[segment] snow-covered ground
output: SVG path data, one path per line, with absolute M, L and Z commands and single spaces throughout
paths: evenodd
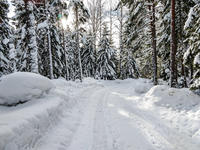
M 83 83 L 75 82 L 67 82 L 61 79 L 51 81 L 54 86 L 50 91 L 23 104 L 18 105 L 14 107 L 0 106 L 0 150 L 199 150 L 200 144 L 200 97 L 192 93 L 187 89 L 172 89 L 164 85 L 153 87 L 149 80 L 143 79 L 134 80 L 130 79 L 122 81 L 121 80 L 109 81 L 98 81 L 91 79 L 85 79 Z

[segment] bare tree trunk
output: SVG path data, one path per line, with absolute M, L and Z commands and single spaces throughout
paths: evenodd
M 37 45 L 36 32 L 35 17 L 33 12 L 34 10 L 34 5 L 32 1 L 28 1 L 26 5 L 26 9 L 29 14 L 28 15 L 27 30 L 28 34 L 27 38 L 28 36 L 28 45 L 30 56 L 30 71 L 34 73 L 39 73 L 38 56 L 38 49 Z
M 148 1 L 153 4 L 151 5 L 153 6 L 149 5 L 149 9 L 151 14 L 150 15 L 150 19 L 151 23 L 150 21 L 151 31 L 152 44 L 153 54 L 152 61 L 153 71 L 153 79 L 154 85 L 157 85 L 158 84 L 157 77 L 157 55 L 156 42 L 157 44 L 156 37 L 156 30 L 155 21 L 156 23 L 155 16 L 155 4 L 154 0 L 152 0 L 150 1 L 152 2 Z
M 190 80 L 192 80 L 193 79 L 194 69 L 193 63 L 191 63 L 190 66 Z
M 93 40 L 93 46 L 95 59 L 94 62 L 94 67 L 92 73 L 92 74 L 95 78 L 96 69 L 97 61 L 96 55 L 97 57 L 97 44 L 96 46 L 97 40 L 97 33 L 99 26 L 99 17 L 98 19 L 99 15 L 98 17 L 99 13 L 98 15 L 99 11 L 98 13 L 99 7 L 98 9 L 99 4 L 98 3 L 97 4 L 98 0 L 92 0 L 92 3 L 91 0 L 88 0 L 88 6 L 90 11 L 91 17 L 90 16 L 91 21 L 91 25 Z
M 112 28 L 113 24 L 112 15 L 112 4 L 113 6 L 112 0 L 108 1 L 111 3 L 109 3 L 110 7 L 110 15 L 109 13 L 110 17 L 109 15 L 110 19 L 110 36 L 109 39 L 111 45 L 112 43 Z
M 53 63 L 52 52 L 51 41 L 50 28 L 48 25 L 48 27 L 47 31 L 48 29 L 47 34 L 48 44 L 49 58 L 49 67 L 50 71 L 49 69 L 50 73 L 49 71 L 50 75 L 50 79 L 53 79 L 54 78 L 53 71 Z M 49 25 L 49 18 L 50 16 L 48 14 L 47 8 L 48 10 L 47 5 L 47 0 L 45 0 L 45 11 L 46 11 L 48 16 L 47 17 L 47 21 Z
M 171 63 L 170 61 L 171 69 L 170 81 L 170 85 L 171 87 L 175 87 L 177 86 L 177 82 L 176 69 L 177 71 L 176 64 L 176 54 L 177 50 L 176 41 L 175 24 L 176 26 L 175 21 L 175 0 L 171 0 L 171 55 L 170 53 L 171 57 Z
M 75 10 L 76 24 L 76 28 L 75 26 L 76 32 L 76 44 L 77 42 L 76 48 L 78 52 L 78 56 L 79 66 L 79 78 L 82 83 L 82 69 L 81 56 L 79 42 L 79 21 L 78 8 L 79 7 L 75 6 Z
M 178 0 L 179 14 L 179 27 L 180 25 L 179 29 L 180 27 L 179 35 L 180 41 L 179 46 L 180 44 L 179 50 L 181 54 L 178 62 L 181 64 L 181 76 L 182 76 L 184 81 L 184 85 L 182 86 L 187 87 L 186 75 L 185 70 L 186 69 L 184 64 L 183 63 L 183 55 L 185 47 L 184 45 L 183 34 L 184 30 L 183 32 L 183 28 L 182 24 L 184 24 L 183 20 L 181 19 L 183 18 L 182 13 L 182 4 L 181 0 Z
M 62 25 L 62 29 L 63 43 L 64 54 L 65 62 L 65 70 L 66 68 L 65 72 L 66 70 L 65 74 L 66 72 L 65 76 L 66 80 L 70 80 L 69 77 L 69 71 L 67 65 L 68 65 L 67 58 L 67 54 L 66 50 L 67 52 L 66 47 L 65 42 L 66 44 L 65 37 L 65 31 L 63 26 Z
M 54 78 L 53 71 L 53 63 L 52 54 L 51 41 L 50 30 L 48 27 L 48 47 L 49 53 L 49 57 L 50 65 L 49 63 L 50 69 L 50 79 L 53 79 Z
M 124 49 L 123 44 L 123 4 L 121 4 L 120 11 L 120 20 L 119 18 L 120 24 L 120 63 L 119 61 L 120 65 L 120 79 L 122 79 L 122 57 L 123 47 Z
M 99 19 L 100 23 L 100 30 L 99 28 L 100 36 L 100 40 L 102 37 L 102 0 L 99 0 L 99 11 L 100 19 L 99 17 L 100 21 Z

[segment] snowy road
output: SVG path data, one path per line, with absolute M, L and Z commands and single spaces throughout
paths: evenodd
M 32 149 L 35 150 L 199 150 L 199 145 L 192 140 L 192 138 L 179 132 L 174 128 L 159 114 L 157 110 L 147 108 L 145 109 L 141 107 L 141 99 L 142 95 L 140 89 L 134 89 L 137 85 L 132 87 L 128 82 L 119 82 L 107 82 L 101 85 L 88 88 L 80 92 L 74 99 L 77 99 L 77 104 L 71 108 L 65 110 L 61 121 L 55 126 L 54 126 L 50 132 L 46 133 Z

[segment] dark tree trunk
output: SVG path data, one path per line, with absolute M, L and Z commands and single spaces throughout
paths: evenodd
M 176 87 L 177 85 L 177 81 L 176 70 L 177 72 L 176 63 L 176 53 L 177 49 L 176 51 L 177 48 L 176 43 L 175 22 L 175 0 L 171 0 L 171 55 L 170 53 L 171 57 L 171 64 L 170 62 L 171 66 L 171 70 L 170 81 L 170 86 L 172 87 Z
M 152 59 L 153 75 L 153 79 L 154 85 L 157 85 L 158 84 L 157 77 L 157 55 L 156 42 L 157 44 L 156 37 L 156 30 L 155 21 L 156 23 L 155 14 L 155 4 L 154 0 L 148 1 L 153 4 L 151 5 L 149 5 L 149 9 L 151 14 L 150 15 L 150 19 L 151 23 L 150 21 L 151 31 L 152 45 L 153 53 L 152 51 L 153 56 Z
M 190 78 L 192 81 L 194 72 L 193 65 L 191 62 L 190 69 Z

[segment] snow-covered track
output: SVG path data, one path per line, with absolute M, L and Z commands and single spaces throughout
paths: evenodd
M 66 102 L 62 101 L 64 100 L 57 97 L 54 97 L 49 95 L 44 99 L 40 99 L 33 101 L 14 107 L 7 108 L 3 108 L 3 111 L 0 112 L 1 113 L 0 118 L 1 121 L 0 126 L 0 150 L 29 150 L 33 148 L 37 142 L 43 135 L 45 133 L 49 131 L 58 121 L 61 118 L 63 110 L 66 106 Z

